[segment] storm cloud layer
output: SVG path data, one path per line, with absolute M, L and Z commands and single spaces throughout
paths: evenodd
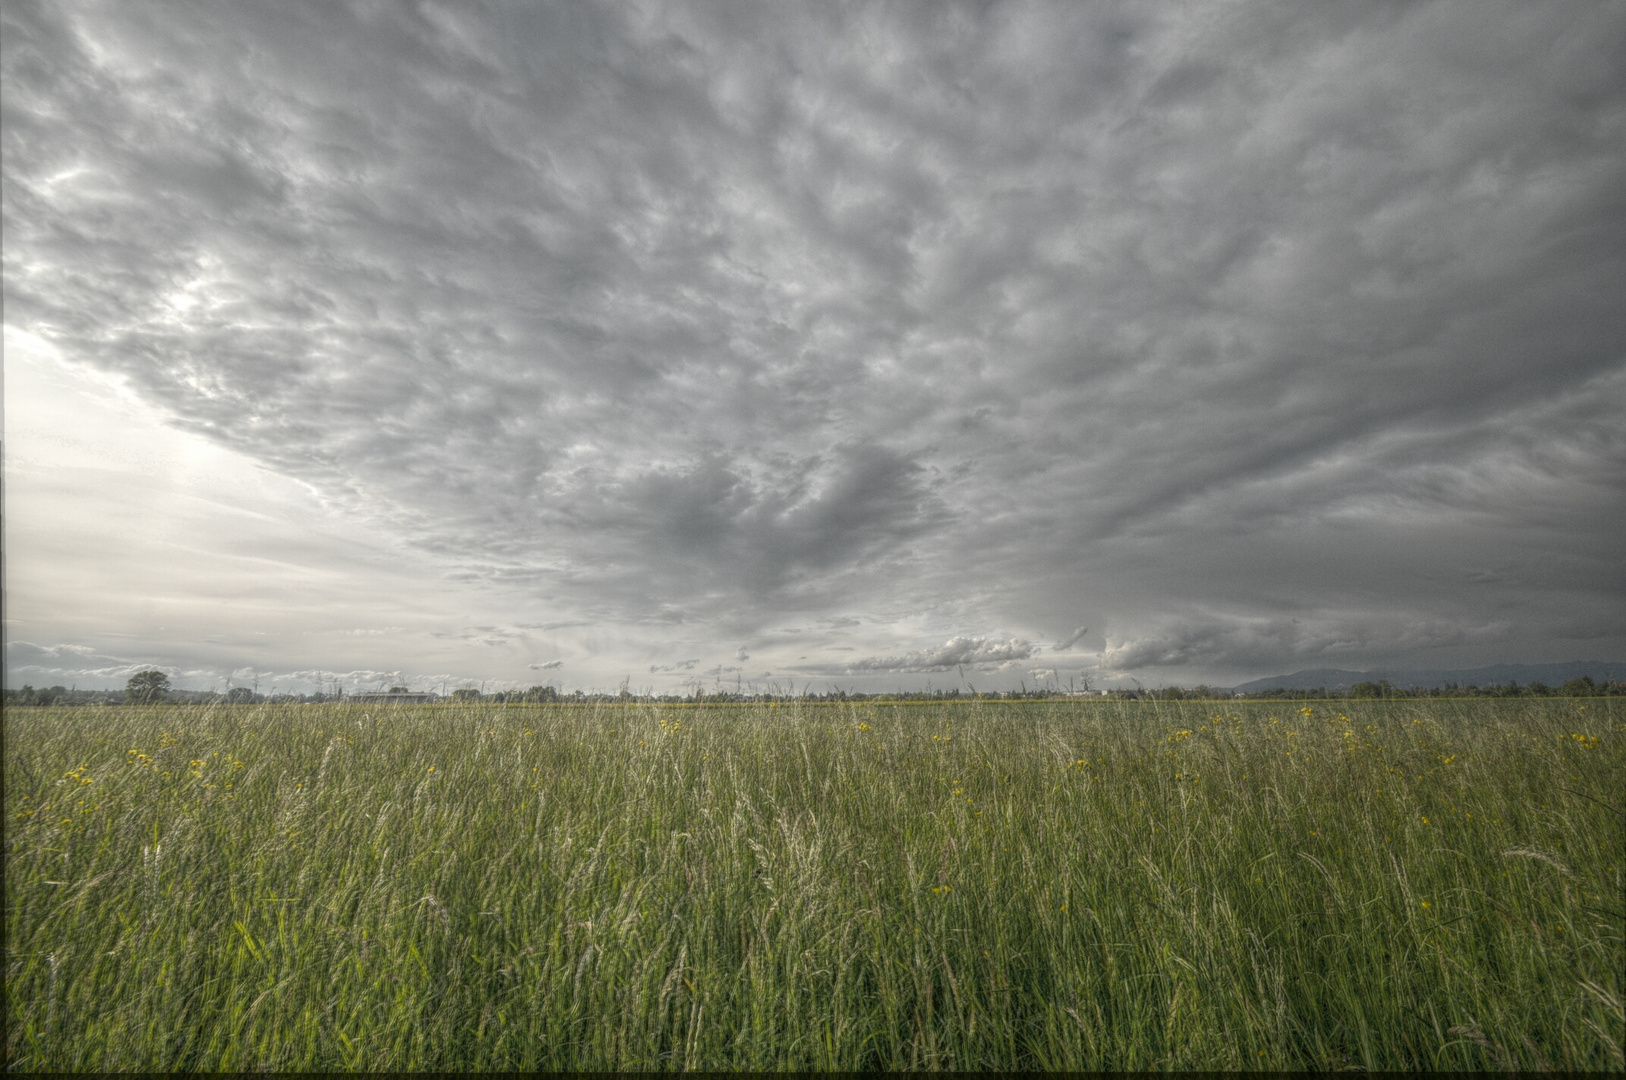
M 1020 668 L 1237 680 L 1295 666 L 1543 660 L 1626 653 L 1626 578 L 1619 555 L 1626 453 L 1626 6 L 1620 3 L 1074 4 L 39 4 L 6 2 L 3 67 L 5 321 L 78 365 L 111 375 L 178 426 L 306 484 L 335 509 L 435 560 L 449 580 L 503 593 L 529 612 L 491 630 L 505 642 L 539 626 L 595 628 L 576 660 L 592 670 L 828 677 Z

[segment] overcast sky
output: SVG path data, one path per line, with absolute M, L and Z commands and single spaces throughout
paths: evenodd
M 3 3 L 7 684 L 118 686 L 138 667 L 163 666 L 181 686 L 464 685 L 849 687 L 1222 684 L 1304 668 L 1626 658 L 1626 5 L 1620 2 L 875 4 Z

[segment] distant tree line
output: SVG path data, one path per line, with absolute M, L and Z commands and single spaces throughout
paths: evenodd
M 1536 680 L 1522 685 L 1515 680 L 1503 685 L 1485 685 L 1448 683 L 1438 688 L 1416 688 L 1396 687 L 1387 680 L 1361 682 L 1347 688 L 1275 689 L 1237 695 L 1252 699 L 1309 699 L 1313 698 L 1382 699 L 1394 698 L 1407 699 L 1478 697 L 1494 698 L 1626 696 L 1626 682 L 1615 680 L 1596 682 L 1589 676 L 1582 676 L 1554 688 Z
M 197 691 L 172 688 L 167 674 L 154 668 L 131 675 L 124 690 L 80 690 L 55 686 L 39 689 L 27 684 L 20 689 L 4 689 L 2 702 L 7 706 L 151 704 L 306 704 L 340 701 L 339 694 L 262 694 L 248 687 L 233 687 L 223 692 L 212 690 Z
M 5 706 L 97 705 L 118 703 L 124 700 L 124 695 L 121 691 L 69 689 L 59 685 L 38 689 L 26 684 L 20 689 L 7 689 L 3 691 Z
M 687 704 L 768 702 L 873 702 L 1069 700 L 1082 696 L 1119 700 L 1281 700 L 1566 697 L 1626 696 L 1626 681 L 1598 682 L 1585 675 L 1554 688 L 1539 682 L 1486 686 L 1449 684 L 1439 688 L 1402 688 L 1384 680 L 1358 683 L 1348 688 L 1276 689 L 1244 693 L 1206 686 L 1143 688 L 1065 694 L 1054 690 L 1025 688 L 1008 691 L 963 691 L 959 689 L 866 693 L 836 689 L 824 693 L 714 689 L 674 695 L 631 692 L 625 685 L 615 692 L 564 692 L 550 685 L 485 693 L 473 688 L 454 689 L 449 700 L 462 704 L 630 703 Z M 4 706 L 98 705 L 175 703 L 182 704 L 319 704 L 343 701 L 342 693 L 262 694 L 248 687 L 233 687 L 221 692 L 175 690 L 163 672 L 149 669 L 131 676 L 124 691 L 70 689 L 59 686 L 37 689 L 30 685 L 2 691 Z M 407 693 L 406 687 L 392 687 L 390 692 Z

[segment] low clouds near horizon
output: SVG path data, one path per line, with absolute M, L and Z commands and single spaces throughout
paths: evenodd
M 1225 682 L 1306 666 L 1445 665 L 1626 656 L 1626 576 L 1618 553 L 1626 464 L 1626 10 L 1616 3 L 1433 3 L 673 5 L 7 3 L 2 14 L 6 329 L 119 386 L 175 428 L 301 484 L 326 508 L 434 566 L 442 584 L 411 618 L 376 610 L 407 670 L 522 682 L 543 670 L 609 686 L 635 670 L 675 685 L 710 675 L 900 679 L 967 666 L 1017 679 L 1031 660 L 1055 672 Z M 92 599 L 29 594 L 29 581 L 73 554 L 12 544 L 8 640 L 111 656 L 124 626 L 52 613 Z M 254 655 L 268 671 L 362 668 L 284 635 Z M 177 666 L 213 663 L 203 639 L 168 641 Z

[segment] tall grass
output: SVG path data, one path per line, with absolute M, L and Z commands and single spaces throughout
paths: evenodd
M 1514 700 L 1288 704 L 1094 703 L 883 706 L 166 707 L 8 710 L 5 717 L 6 1054 L 17 1069 L 1225 1069 L 1622 1069 L 1626 1033 L 1622 899 L 1626 718 L 1615 701 Z

